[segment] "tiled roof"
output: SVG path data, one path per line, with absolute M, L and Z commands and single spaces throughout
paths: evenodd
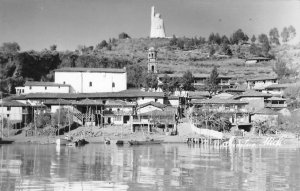
M 28 105 L 14 100 L 3 100 L 1 101 L 0 99 L 0 108 L 3 104 L 4 107 L 21 107 L 26 106 Z
M 131 98 L 148 97 L 163 98 L 165 93 L 161 92 L 145 92 L 138 90 L 126 90 L 124 91 L 118 92 L 114 92 L 94 93 L 30 93 L 25 95 L 25 98 L 21 96 L 24 99 L 53 99 L 57 98 L 66 99 L 83 99 L 87 98 L 92 99 L 99 98 L 97 99 L 108 98 Z M 17 96 L 13 99 L 17 100 L 19 96 Z
M 272 97 L 272 95 L 264 93 L 262 93 L 257 91 L 251 90 L 249 90 L 240 95 L 235 96 L 233 99 L 238 99 L 244 97 Z
M 173 76 L 173 78 L 176 77 L 181 77 L 185 74 L 181 73 L 175 73 L 173 74 L 158 74 L 158 77 L 162 78 L 163 77 L 166 75 L 172 78 Z M 193 74 L 193 77 L 196 78 L 209 78 L 210 76 L 210 74 Z M 218 78 L 223 79 L 229 79 L 234 78 L 233 76 L 229 76 L 219 75 Z
M 189 97 L 193 99 L 194 98 L 195 99 L 196 98 L 200 98 L 209 97 L 210 96 L 208 92 L 206 91 L 189 91 L 188 93 Z
M 230 99 L 226 99 L 216 98 L 215 96 L 215 98 L 203 100 L 192 100 L 191 103 L 194 104 L 231 104 L 235 105 L 240 104 L 248 104 L 248 102 L 237 100 Z
M 60 99 L 55 99 L 47 100 L 44 102 L 42 103 L 45 105 L 72 105 L 72 102 L 64 99 L 58 98 Z
M 26 81 L 24 85 L 25 86 L 69 86 L 71 85 L 64 84 L 60 84 L 52 82 L 46 82 L 30 81 Z
M 247 81 L 257 81 L 270 80 L 276 80 L 279 78 L 275 77 L 259 77 L 255 78 L 245 80 Z
M 120 100 L 107 100 L 105 104 L 105 106 L 117 106 L 130 107 L 134 107 L 136 104 L 135 103 L 127 102 Z
M 103 105 L 103 102 L 100 100 L 95 100 L 87 99 L 83 99 L 85 100 L 75 101 L 71 103 L 74 105 Z
M 250 58 L 245 59 L 247 60 L 272 60 L 270 58 L 262 57 L 252 57 Z
M 267 90 L 276 89 L 280 89 L 289 87 L 297 84 L 293 83 L 290 83 L 288 84 L 273 84 L 264 88 Z
M 149 102 L 139 105 L 139 108 L 141 108 L 151 105 L 155 107 L 160 108 L 162 109 L 166 107 L 167 106 L 158 102 L 154 102 L 152 101 L 150 102 Z
M 74 68 L 64 68 L 56 69 L 55 72 L 94 72 L 111 73 L 124 73 L 126 72 L 126 68 L 118 69 L 120 68 L 85 68 L 78 67 Z

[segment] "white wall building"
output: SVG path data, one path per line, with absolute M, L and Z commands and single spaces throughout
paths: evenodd
M 16 87 L 16 94 L 18 95 L 22 94 L 37 93 L 70 93 L 70 85 L 66 84 L 60 84 L 52 82 L 43 82 L 31 81 L 27 81 L 24 86 L 25 87 Z
M 278 79 L 275 77 L 259 77 L 261 78 L 249 79 L 247 81 L 247 88 L 250 89 L 259 90 L 263 90 L 267 87 L 271 85 L 278 84 Z
M 63 68 L 55 70 L 55 83 L 63 84 L 67 84 L 71 85 L 72 89 L 71 88 L 71 93 L 85 93 L 108 92 L 116 92 L 128 89 L 127 88 L 127 76 L 126 69 L 102 68 Z

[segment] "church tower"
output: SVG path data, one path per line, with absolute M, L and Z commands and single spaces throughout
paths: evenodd
M 158 73 L 158 68 L 157 64 L 158 66 L 157 57 L 157 49 L 156 51 L 154 47 L 150 47 L 148 51 L 148 73 Z

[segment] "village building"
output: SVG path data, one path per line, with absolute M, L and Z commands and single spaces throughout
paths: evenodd
M 1 120 L 6 120 L 6 123 L 14 127 L 21 127 L 29 121 L 30 121 L 30 115 L 31 111 L 27 104 L 24 104 L 20 102 L 13 100 L 2 99 L 1 101 L 0 99 L 0 108 L 1 116 L 0 114 Z
M 70 93 L 70 85 L 66 84 L 60 84 L 52 82 L 43 82 L 31 81 L 27 81 L 26 83 L 25 81 L 24 87 L 16 87 L 16 94 L 18 95 L 22 94 L 37 93 L 41 92 L 46 93 Z
M 247 102 L 249 103 L 245 108 L 250 112 L 256 111 L 264 108 L 265 107 L 265 103 L 267 99 L 272 97 L 272 95 L 259 92 L 253 90 L 249 90 L 240 95 L 235 96 L 233 99 Z
M 259 123 L 264 122 L 270 127 L 277 127 L 278 125 L 278 118 L 279 114 L 275 111 L 271 109 L 265 108 L 259 110 L 254 112 L 251 116 L 251 119 L 253 123 Z
M 137 113 L 140 114 L 149 112 L 157 110 L 162 111 L 163 111 L 166 106 L 167 105 L 162 104 L 158 102 L 150 102 L 146 103 L 139 105 L 137 109 Z
M 221 90 L 225 90 L 230 88 L 234 88 L 235 86 L 235 84 L 231 83 L 231 80 L 234 78 L 231 76 L 227 76 L 219 75 L 218 78 L 219 83 L 218 84 L 218 89 Z M 208 74 L 194 74 L 194 86 L 196 89 L 200 89 L 200 90 L 204 88 L 205 86 L 206 81 L 209 79 L 210 75 Z
M 193 109 L 191 110 L 199 110 L 199 108 L 202 112 L 209 111 L 207 112 L 221 113 L 225 116 L 227 116 L 232 125 L 238 127 L 236 128 L 247 130 L 245 131 L 250 131 L 252 125 L 251 122 L 250 112 L 246 109 L 246 107 L 249 103 L 246 101 L 235 100 L 230 98 L 226 99 L 215 97 L 215 98 L 203 100 L 197 100 L 191 101 L 192 106 L 193 104 Z
M 265 61 L 270 61 L 271 59 L 270 58 L 262 57 L 250 57 L 252 58 L 247 58 L 245 62 L 247 64 L 253 64 Z
M 278 84 L 278 78 L 276 77 L 257 77 L 259 78 L 248 79 L 246 80 L 247 84 L 247 89 L 251 89 L 255 90 L 260 91 L 264 90 L 266 87 L 276 84 Z
M 127 124 L 131 123 L 134 115 L 136 115 L 136 105 L 135 103 L 127 102 L 120 100 L 108 100 L 106 101 L 105 101 L 103 114 L 104 120 L 104 124 L 113 124 L 120 125 Z
M 55 70 L 55 83 L 64 84 L 68 84 L 72 87 L 71 92 L 74 93 L 86 93 L 107 92 L 117 92 L 122 91 L 127 89 L 127 75 L 126 68 L 122 69 L 110 68 L 63 68 Z
M 268 108 L 276 110 L 280 110 L 284 108 L 288 108 L 287 107 L 286 99 L 279 97 L 272 97 L 267 99 L 266 100 L 265 107 Z
M 284 91 L 289 87 L 296 85 L 295 83 L 292 83 L 288 84 L 275 84 L 265 87 L 265 90 L 263 90 L 264 93 L 268 93 L 274 95 L 272 96 L 276 96 L 283 97 L 284 95 Z

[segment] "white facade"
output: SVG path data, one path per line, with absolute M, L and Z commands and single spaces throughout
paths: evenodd
M 259 79 L 255 80 L 248 80 L 247 83 L 248 89 L 255 89 L 260 90 L 264 89 L 269 86 L 271 85 L 278 84 L 278 80 L 276 79 Z
M 22 115 L 23 111 L 22 107 L 13 107 L 5 106 L 1 107 L 0 105 L 0 113 L 1 111 L 0 119 L 1 119 L 3 115 L 3 118 L 9 120 L 9 121 L 20 122 L 22 121 Z
M 29 81 L 25 83 L 24 87 L 16 87 L 16 94 L 20 95 L 20 94 L 39 93 L 70 93 L 70 87 L 69 85 L 61 84 L 56 84 L 52 82 L 31 82 Z
M 111 69 L 89 68 L 63 68 L 55 71 L 55 82 L 58 83 L 67 84 L 71 85 L 72 89 L 71 88 L 71 93 L 87 93 L 108 92 L 117 92 L 122 91 L 127 89 L 127 75 L 126 70 L 122 69 Z

